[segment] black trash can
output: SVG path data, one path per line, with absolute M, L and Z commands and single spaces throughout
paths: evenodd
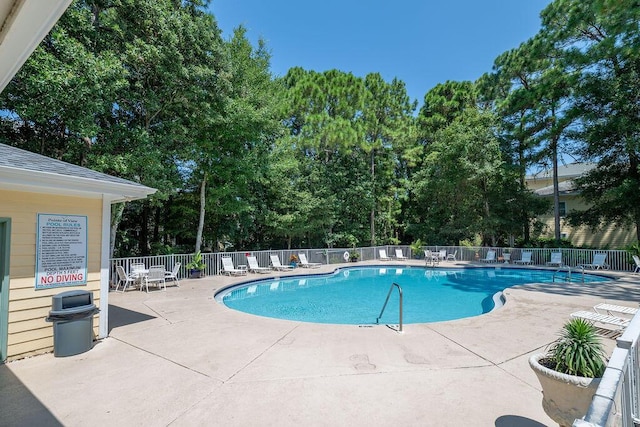
M 93 341 L 93 315 L 100 311 L 93 303 L 93 293 L 83 290 L 73 290 L 60 293 L 52 297 L 52 309 L 45 320 L 49 322 L 53 322 L 54 356 L 59 357 L 71 356 L 85 352 L 91 349 Z

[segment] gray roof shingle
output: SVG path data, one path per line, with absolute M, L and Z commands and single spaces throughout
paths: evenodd
M 560 195 L 565 195 L 578 194 L 578 192 L 574 184 L 575 184 L 573 180 L 567 180 L 558 183 L 558 190 Z M 546 196 L 553 195 L 553 191 L 554 189 L 553 185 L 551 185 L 535 190 L 535 193 L 540 196 Z
M 55 159 L 0 143 L 0 167 L 8 167 L 39 172 L 44 172 L 73 177 L 80 177 L 97 181 L 104 182 L 141 187 L 146 188 L 144 185 L 128 180 L 116 177 L 103 173 Z
M 596 163 L 590 163 L 573 163 L 561 165 L 558 165 L 558 178 L 572 178 L 580 176 L 587 172 L 596 167 Z M 530 180 L 541 179 L 548 179 L 552 178 L 553 170 L 549 168 L 546 168 L 526 177 L 526 179 Z

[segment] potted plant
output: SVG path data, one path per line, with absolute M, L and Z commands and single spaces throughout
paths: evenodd
M 535 373 L 543 389 L 543 395 L 542 406 L 547 415 L 561 426 L 571 426 L 575 419 L 583 418 L 586 413 L 606 367 L 606 360 L 604 350 L 595 328 L 589 321 L 579 318 L 572 318 L 564 324 L 560 337 L 549 346 L 547 353 L 533 354 L 529 360 L 529 364 Z
M 193 256 L 191 261 L 184 266 L 189 270 L 190 278 L 197 278 L 204 277 L 204 271 L 206 267 L 202 259 L 202 255 L 200 251 L 197 251 Z
M 511 256 L 509 248 L 505 248 L 503 251 L 502 258 L 505 264 L 508 264 L 510 261 L 510 256 Z
M 411 252 L 414 258 L 416 259 L 420 259 L 423 255 L 423 247 L 424 245 L 420 238 L 410 244 Z
M 352 262 L 357 262 L 359 258 L 360 255 L 358 251 L 353 250 L 349 252 L 349 260 Z
M 290 266 L 294 268 L 298 266 L 299 260 L 298 256 L 294 254 L 291 254 L 290 256 L 289 263 L 290 261 Z

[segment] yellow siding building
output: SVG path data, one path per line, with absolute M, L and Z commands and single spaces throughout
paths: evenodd
M 108 333 L 109 252 L 111 204 L 146 197 L 156 191 L 136 183 L 97 172 L 5 145 L 0 144 L 0 362 L 51 351 L 54 345 L 53 328 L 45 319 L 52 308 L 52 296 L 68 290 L 82 289 L 93 293 L 93 303 L 100 308 L 100 313 L 94 317 L 94 338 L 105 338 Z M 82 259 L 87 272 L 81 283 L 67 282 L 59 286 L 45 284 L 42 264 L 38 265 L 38 247 L 43 241 L 39 226 L 39 217 L 52 215 L 61 218 L 81 218 L 85 223 L 81 240 L 86 248 Z M 64 237 L 53 237 L 46 242 L 64 241 Z
M 558 171 L 561 228 L 560 233 L 562 238 L 568 239 L 574 246 L 582 246 L 617 249 L 622 248 L 636 241 L 636 235 L 635 228 L 623 227 L 614 224 L 605 225 L 595 232 L 591 231 L 588 227 L 571 227 L 565 219 L 566 214 L 572 211 L 586 210 L 588 206 L 580 196 L 579 192 L 575 190 L 573 180 L 596 166 L 592 163 L 573 163 L 559 166 Z M 553 179 L 551 170 L 545 170 L 527 177 L 527 186 L 541 197 L 549 198 L 553 202 Z M 545 226 L 544 237 L 554 237 L 554 214 L 552 208 L 548 213 L 538 218 Z

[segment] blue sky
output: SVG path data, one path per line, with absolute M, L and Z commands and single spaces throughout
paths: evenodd
M 299 66 L 309 70 L 322 71 L 337 69 L 362 77 L 371 72 L 379 72 L 387 82 L 396 77 L 405 82 L 409 96 L 421 104 L 425 94 L 437 84 L 450 80 L 475 80 L 484 73 L 491 71 L 494 59 L 500 54 L 515 47 L 536 34 L 540 27 L 539 13 L 549 4 L 551 0 L 452 0 L 444 1 L 410 0 L 383 1 L 325 0 L 321 1 L 247 0 L 212 0 L 210 8 L 217 20 L 225 39 L 230 37 L 234 28 L 241 24 L 247 28 L 249 37 L 254 43 L 260 36 L 265 40 L 272 54 L 272 73 L 277 76 L 284 76 L 290 67 Z

